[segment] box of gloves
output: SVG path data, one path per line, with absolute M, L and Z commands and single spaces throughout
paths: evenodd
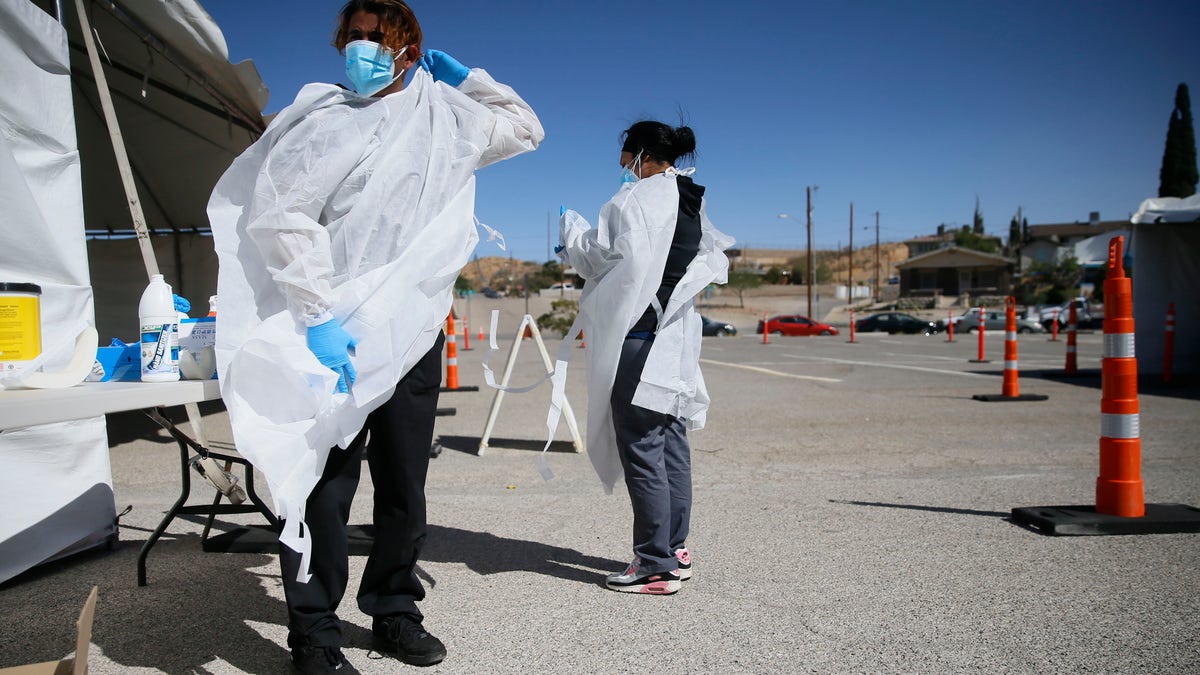
M 180 353 L 179 360 L 180 372 L 182 379 L 216 379 L 215 341 L 216 333 L 216 316 L 181 319 L 179 327 L 179 341 Z

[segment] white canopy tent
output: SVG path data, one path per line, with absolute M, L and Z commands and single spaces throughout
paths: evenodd
M 1176 312 L 1173 369 L 1175 375 L 1200 375 L 1200 297 L 1195 290 L 1200 287 L 1200 194 L 1185 198 L 1146 199 L 1131 219 L 1133 226 L 1133 282 L 1136 348 L 1139 374 L 1163 373 L 1166 317 L 1169 303 L 1174 303 Z
M 156 248 L 176 263 L 162 270 L 171 282 L 181 273 L 178 233 L 207 230 L 205 206 L 213 185 L 233 158 L 252 142 L 264 126 L 260 113 L 268 94 L 251 63 L 230 64 L 221 32 L 195 0 L 5 0 L 0 3 L 0 64 L 6 86 L 0 92 L 0 245 L 0 281 L 40 284 L 44 351 L 61 339 L 72 340 L 75 323 L 94 323 L 93 286 L 103 315 L 130 322 L 123 335 L 136 335 L 136 304 L 148 270 L 157 267 Z M 0 474 L 0 582 L 38 564 L 94 545 L 115 534 L 115 515 L 104 418 L 0 431 L 0 455 L 6 467 Z M 103 73 L 92 70 L 80 19 L 91 24 Z M 140 267 L 133 215 L 144 211 L 148 234 Z M 91 247 L 85 244 L 85 232 L 128 238 Z M 102 97 L 110 94 L 120 132 L 105 120 Z M 116 281 L 97 274 L 98 269 L 124 269 Z M 192 244 L 211 259 L 211 243 Z M 131 176 L 132 199 L 121 173 Z M 53 369 L 65 358 L 46 364 Z

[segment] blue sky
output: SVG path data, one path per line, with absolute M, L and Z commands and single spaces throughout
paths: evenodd
M 1095 210 L 1106 220 L 1125 219 L 1157 192 L 1159 168 L 1176 85 L 1188 83 L 1194 109 L 1200 110 L 1200 3 L 1193 0 L 930 0 L 788 2 L 695 0 L 687 3 L 616 0 L 580 3 L 411 0 L 425 35 L 425 48 L 440 49 L 514 87 L 536 110 L 548 134 L 538 151 L 479 171 L 476 215 L 504 233 L 516 258 L 543 261 L 548 258 L 547 227 L 561 203 L 593 219 L 619 185 L 619 132 L 646 116 L 676 125 L 683 116 L 698 140 L 697 181 L 707 186 L 708 212 L 715 224 L 745 246 L 803 248 L 804 226 L 777 216 L 784 211 L 804 220 L 805 186 L 814 185 L 814 243 L 821 249 L 847 245 L 850 201 L 855 203 L 855 245 L 874 244 L 874 212 L 879 211 L 881 239 L 894 241 L 971 221 L 977 197 L 989 232 L 1004 237 L 1019 206 L 1031 224 L 1083 221 Z M 279 111 L 307 81 L 345 82 L 342 59 L 330 45 L 338 0 L 200 0 L 226 35 L 231 60 L 253 59 L 272 93 L 266 113 Z M 506 255 L 491 245 L 481 244 L 478 255 Z

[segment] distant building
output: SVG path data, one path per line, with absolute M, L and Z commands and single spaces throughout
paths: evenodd
M 1100 221 L 1098 212 L 1092 212 L 1088 222 L 1030 225 L 1020 249 L 1020 270 L 1027 271 L 1033 262 L 1048 263 L 1056 263 L 1068 256 L 1074 256 L 1086 267 L 1097 265 L 1103 260 L 1091 260 L 1094 251 L 1107 251 L 1107 244 L 1095 245 L 1086 241 L 1102 235 L 1128 234 L 1130 224 L 1128 220 L 1110 221 Z
M 896 265 L 900 273 L 900 296 L 946 296 L 1007 294 L 1011 290 L 1014 262 L 1006 257 L 951 245 L 918 255 Z
M 903 242 L 908 249 L 908 255 L 909 259 L 943 248 L 955 245 L 955 237 L 957 230 L 948 228 L 944 225 L 938 225 L 937 234 L 921 236 L 908 239 Z M 991 241 L 995 244 L 996 250 L 1002 250 L 1002 241 L 1000 237 L 984 234 L 977 236 L 982 240 Z

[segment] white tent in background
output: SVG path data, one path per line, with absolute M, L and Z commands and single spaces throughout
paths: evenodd
M 1133 282 L 1136 349 L 1139 373 L 1162 373 L 1164 366 L 1165 323 L 1169 303 L 1175 303 L 1176 329 L 1174 344 L 1173 374 L 1200 375 L 1200 289 L 1200 194 L 1185 198 L 1146 199 L 1131 219 L 1133 226 Z
M 97 269 L 106 266 L 108 251 L 93 252 L 90 272 L 84 230 L 132 234 L 132 221 L 110 134 L 101 111 L 98 82 L 107 81 L 140 202 L 152 232 L 169 234 L 207 227 L 205 204 L 214 184 L 229 162 L 255 139 L 264 126 L 260 114 L 268 94 L 251 63 L 230 64 L 224 40 L 217 26 L 195 0 L 3 0 L 0 4 L 0 60 L 5 86 L 0 91 L 0 250 L 0 282 L 34 282 L 41 287 L 43 350 L 49 352 L 58 339 L 73 340 L 76 322 L 94 323 L 93 287 L 111 280 Z M 104 418 L 0 431 L 0 579 L 0 583 L 33 566 L 101 543 L 115 533 L 115 513 Z M 146 282 L 135 239 L 123 242 L 122 281 L 135 284 L 129 316 L 136 317 L 137 296 Z M 82 4 L 100 48 L 104 77 L 93 72 L 75 9 Z M 169 254 L 177 237 L 159 237 L 155 245 Z M 46 364 L 52 369 L 65 363 L 66 356 Z M 163 270 L 171 280 L 179 265 Z

